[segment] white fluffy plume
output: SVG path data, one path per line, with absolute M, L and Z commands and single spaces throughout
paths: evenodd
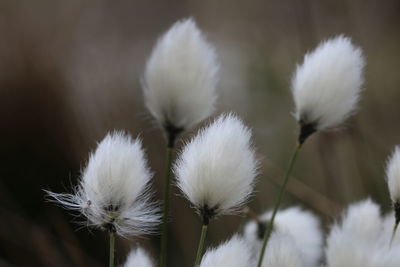
M 360 91 L 364 80 L 363 71 L 365 60 L 361 49 L 353 45 L 350 38 L 341 35 L 323 42 L 313 51 L 305 55 L 303 63 L 297 67 L 292 80 L 292 89 L 296 110 L 295 114 L 298 121 L 303 125 L 313 125 L 316 131 L 336 126 L 345 120 L 354 110 L 359 100 Z
M 299 245 L 296 241 L 291 235 L 278 232 L 274 232 L 271 236 L 269 242 L 267 249 L 266 247 L 265 256 L 261 267 L 306 267 L 317 266 L 315 265 L 306 265 L 304 261 L 304 256 L 301 251 Z
M 257 173 L 257 163 L 254 150 L 251 144 L 251 132 L 242 122 L 239 118 L 232 114 L 220 115 L 216 120 L 206 127 L 201 130 L 184 148 L 180 156 L 175 165 L 174 169 L 177 179 L 177 184 L 187 199 L 191 201 L 198 210 L 202 210 L 207 209 L 215 215 L 225 214 L 235 210 L 248 199 L 253 190 L 254 180 Z
M 292 207 L 278 212 L 275 219 L 274 232 L 286 235 L 293 239 L 297 245 L 301 255 L 302 260 L 306 266 L 316 266 L 320 260 L 322 255 L 322 250 L 323 238 L 319 220 L 312 212 L 305 211 L 298 207 Z M 261 249 L 263 234 L 264 233 L 259 231 L 258 224 L 254 221 L 247 223 L 244 230 L 245 239 L 251 244 L 256 255 L 256 257 Z M 272 215 L 272 211 L 269 211 L 260 216 L 260 220 L 264 223 L 269 221 Z
M 159 217 L 157 214 L 157 207 L 149 199 L 149 183 L 152 176 L 148 168 L 144 152 L 141 146 L 140 140 L 133 140 L 129 135 L 122 132 L 115 132 L 108 135 L 99 143 L 95 152 L 91 154 L 87 165 L 82 174 L 80 182 L 76 189 L 74 194 L 59 194 L 48 192 L 49 196 L 68 209 L 80 211 L 88 220 L 87 225 L 118 232 L 117 233 L 122 236 L 131 235 L 137 235 L 151 232 L 157 225 L 159 221 Z
M 396 146 L 393 153 L 388 161 L 386 169 L 386 174 L 389 191 L 393 203 L 400 202 L 400 147 Z
M 224 243 L 218 247 L 214 249 L 209 249 L 204 255 L 200 264 L 200 267 L 223 267 L 227 266 L 232 267 L 246 267 L 253 266 L 254 261 L 253 261 L 250 250 L 246 243 L 239 237 L 235 235 L 228 241 Z
M 144 75 L 144 92 L 147 106 L 152 115 L 165 127 L 173 127 L 184 130 L 193 126 L 209 116 L 214 110 L 214 106 L 217 98 L 216 93 L 219 65 L 216 58 L 216 54 L 214 49 L 208 42 L 196 25 L 193 19 L 186 19 L 177 22 L 159 39 L 147 63 Z
M 398 266 L 400 259 L 400 246 L 397 244 L 390 245 L 390 232 L 393 226 L 390 226 L 390 230 L 384 229 L 385 225 L 382 220 L 379 207 L 368 199 L 363 201 L 350 205 L 343 217 L 341 224 L 334 225 L 327 239 L 326 255 L 327 267 L 344 267 L 348 266 L 357 267 L 393 267 Z
M 146 252 L 146 251 L 141 248 L 137 248 L 137 249 L 131 251 L 128 256 L 126 261 L 123 267 L 154 267 L 155 265 L 153 261 L 150 257 Z

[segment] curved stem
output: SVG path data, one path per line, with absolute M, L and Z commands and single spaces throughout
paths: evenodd
M 298 154 L 302 146 L 300 143 L 299 143 L 293 153 L 286 171 L 283 184 L 281 185 L 279 195 L 272 214 L 270 222 L 266 231 L 265 232 L 263 239 L 263 243 L 258 262 L 257 267 L 261 267 L 264 256 L 265 250 L 267 246 L 269 238 L 272 232 L 273 227 L 275 218 L 281 202 L 286 186 L 288 182 L 295 162 Z
M 165 267 L 167 259 L 168 239 L 168 225 L 170 209 L 170 194 L 171 188 L 172 166 L 172 162 L 173 146 L 167 146 L 166 153 L 166 171 L 164 189 L 163 211 L 162 232 L 161 240 L 160 259 L 160 266 Z
M 203 251 L 206 237 L 208 228 L 208 224 L 203 224 L 200 238 L 197 253 L 195 262 L 194 266 L 196 267 L 199 266 L 201 258 L 202 258 Z
M 110 231 L 109 234 L 109 267 L 114 267 L 114 263 L 115 245 L 115 233 L 114 231 Z
M 391 238 L 390 245 L 391 246 L 394 240 L 396 233 L 399 223 L 397 221 L 394 226 Z

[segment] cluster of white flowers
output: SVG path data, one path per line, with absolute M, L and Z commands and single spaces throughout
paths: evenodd
M 275 213 L 268 211 L 261 215 L 257 221 L 251 221 L 246 224 L 243 235 L 235 235 L 228 241 L 213 249 L 208 249 L 199 263 L 199 267 L 216 267 L 223 266 L 244 267 L 255 266 L 260 254 L 265 254 L 265 260 L 260 263 L 262 267 L 359 267 L 394 267 L 400 265 L 400 237 L 396 230 L 400 217 L 400 150 L 398 146 L 389 160 L 386 172 L 390 195 L 394 206 L 394 213 L 381 217 L 379 206 L 369 199 L 349 206 L 340 223 L 336 223 L 331 229 L 324 249 L 322 228 L 317 216 L 298 207 L 292 207 Z M 150 181 L 152 176 L 140 140 L 134 140 L 125 132 L 112 132 L 103 139 L 91 155 L 73 194 L 60 194 L 47 191 L 52 200 L 69 209 L 77 211 L 86 218 L 86 224 L 123 236 L 135 236 L 154 232 L 159 223 L 160 217 L 157 204 L 151 200 Z M 174 146 L 177 135 L 191 128 L 212 114 L 215 108 L 219 65 L 214 48 L 207 41 L 192 19 L 176 22 L 158 41 L 147 63 L 144 74 L 143 86 L 147 108 L 164 129 L 167 136 L 169 148 Z M 173 165 L 177 186 L 202 217 L 203 226 L 208 225 L 210 219 L 219 215 L 237 213 L 252 194 L 259 165 L 252 142 L 252 133 L 238 116 L 229 113 L 221 115 L 203 128 L 183 147 Z M 292 80 L 292 91 L 296 109 L 295 114 L 301 128 L 298 142 L 302 144 L 313 132 L 331 128 L 343 122 L 356 108 L 363 83 L 364 56 L 360 48 L 354 46 L 349 38 L 341 35 L 322 43 L 313 51 L 305 55 L 303 63 L 297 67 Z M 139 248 L 131 251 L 124 266 L 153 267 L 154 263 L 148 253 Z M 272 227 L 273 231 L 265 251 L 261 252 L 263 238 L 267 227 Z

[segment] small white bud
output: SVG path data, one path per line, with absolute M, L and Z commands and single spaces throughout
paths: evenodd
M 400 147 L 396 146 L 393 153 L 388 161 L 386 169 L 386 174 L 387 180 L 390 196 L 392 200 L 393 203 L 400 202 Z
M 235 235 L 228 241 L 222 244 L 218 247 L 214 249 L 209 249 L 204 255 L 200 264 L 200 267 L 223 267 L 227 266 L 232 267 L 246 267 L 253 266 L 254 261 L 252 258 L 250 250 L 246 243 L 239 237 Z
M 210 218 L 217 215 L 226 214 L 236 211 L 248 198 L 253 191 L 254 181 L 257 171 L 257 163 L 254 150 L 251 144 L 251 132 L 242 122 L 239 118 L 232 114 L 220 115 L 216 120 L 206 127 L 201 130 L 184 148 L 174 167 L 174 171 L 177 178 L 177 184 L 187 199 L 191 201 L 196 208 L 202 215 Z
M 295 113 L 296 117 L 302 128 L 302 136 L 299 141 L 302 143 L 309 135 L 318 130 L 322 130 L 336 126 L 344 121 L 355 109 L 359 100 L 359 96 L 364 79 L 363 74 L 363 69 L 365 64 L 365 60 L 361 49 L 353 45 L 350 38 L 341 35 L 323 42 L 313 51 L 305 55 L 303 63 L 297 67 L 292 79 L 292 91 L 296 108 Z
M 131 251 L 128 256 L 126 261 L 123 267 L 154 267 L 155 265 L 153 261 L 147 253 L 146 251 L 141 248 L 137 248 L 137 249 Z
M 209 116 L 214 110 L 215 103 L 217 98 L 216 91 L 219 66 L 214 48 L 208 43 L 205 37 L 196 25 L 193 19 L 186 19 L 177 22 L 159 39 L 147 63 L 145 70 L 143 87 L 147 107 L 151 113 L 166 131 L 182 131 L 192 127 Z
M 56 202 L 68 209 L 80 211 L 86 218 L 88 226 L 92 226 L 113 231 L 122 236 L 137 235 L 152 232 L 159 222 L 158 208 L 150 201 L 149 186 L 150 180 L 152 176 L 148 168 L 144 152 L 141 146 L 140 140 L 133 141 L 130 136 L 122 132 L 115 132 L 108 135 L 99 143 L 95 152 L 90 155 L 89 161 L 83 172 L 80 183 L 77 187 L 74 194 L 59 194 L 51 192 L 47 192 L 50 197 Z

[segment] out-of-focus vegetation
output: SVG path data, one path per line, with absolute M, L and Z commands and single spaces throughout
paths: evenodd
M 400 1 L 379 1 L 348 0 L 344 1 L 263 1 L 259 0 L 237 1 L 144 1 L 100 1 L 0 0 L 0 135 L 1 139 L 0 226 L 0 266 L 104 266 L 107 261 L 107 237 L 102 232 L 80 229 L 72 222 L 80 219 L 44 201 L 42 188 L 59 192 L 70 191 L 88 154 L 110 129 L 127 129 L 135 136 L 141 134 L 155 175 L 154 185 L 161 196 L 165 142 L 159 130 L 144 108 L 140 84 L 145 60 L 158 36 L 178 19 L 193 16 L 217 49 L 222 63 L 222 79 L 220 85 L 219 112 L 232 110 L 239 114 L 254 131 L 255 144 L 265 165 L 258 183 L 256 196 L 250 205 L 257 213 L 272 207 L 284 168 L 294 145 L 297 127 L 291 113 L 293 108 L 289 86 L 291 74 L 304 53 L 315 47 L 322 40 L 341 33 L 351 36 L 354 42 L 363 48 L 367 58 L 365 91 L 357 114 L 344 125 L 341 130 L 314 135 L 306 144 L 295 167 L 294 178 L 289 185 L 283 204 L 300 204 L 318 213 L 325 222 L 331 222 L 345 204 L 370 196 L 388 210 L 390 206 L 383 170 L 386 158 L 396 144 L 400 144 L 400 15 Z M 188 202 L 176 194 L 172 201 L 171 258 L 175 266 L 183 266 L 193 262 L 200 223 Z M 237 231 L 241 218 L 229 216 L 219 219 L 210 229 L 210 240 L 216 243 Z M 157 238 L 151 237 L 144 240 L 118 240 L 118 262 L 122 263 L 129 248 L 140 241 L 157 257 Z

